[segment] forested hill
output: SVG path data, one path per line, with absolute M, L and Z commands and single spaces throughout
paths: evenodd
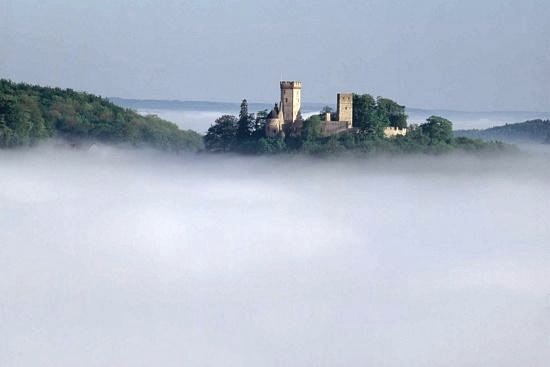
M 550 120 L 542 120 L 538 119 L 524 122 L 504 125 L 481 130 L 458 130 L 454 132 L 454 136 L 461 137 L 474 138 L 486 140 L 498 140 L 506 142 L 516 143 L 525 142 L 550 144 Z
M 135 146 L 146 146 L 169 151 L 195 151 L 203 148 L 202 135 L 190 130 L 182 131 L 174 124 L 154 116 L 143 116 L 129 109 L 122 108 L 105 99 L 91 94 L 65 89 L 36 86 L 0 79 L 0 148 L 31 145 L 43 139 L 54 137 L 64 138 L 73 141 L 88 140 L 115 143 L 126 143 Z

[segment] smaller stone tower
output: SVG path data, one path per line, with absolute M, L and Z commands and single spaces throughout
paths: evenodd
M 343 122 L 347 122 L 348 126 L 346 127 L 350 128 L 352 127 L 353 113 L 353 93 L 338 93 L 337 98 L 337 120 Z
M 282 111 L 276 103 L 274 107 L 269 114 L 266 119 L 266 124 L 265 128 L 266 136 L 270 137 L 274 137 L 281 136 L 281 134 L 284 134 L 283 129 L 283 116 Z
M 280 81 L 281 96 L 280 109 L 282 110 L 284 118 L 284 123 L 294 123 L 296 120 L 301 108 L 301 82 L 297 81 Z

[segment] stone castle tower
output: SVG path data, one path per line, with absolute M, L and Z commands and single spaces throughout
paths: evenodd
M 353 110 L 353 93 L 337 93 L 337 117 L 338 121 L 347 122 L 348 124 L 348 128 L 352 128 Z
M 266 123 L 266 135 L 270 137 L 280 136 L 285 134 L 285 130 L 289 132 L 298 132 L 300 123 L 299 118 L 301 111 L 301 82 L 297 81 L 280 81 L 280 100 L 279 104 L 275 104 L 275 106 L 268 116 Z
M 301 106 L 301 82 L 297 81 L 281 81 L 280 84 L 281 98 L 280 103 L 280 107 L 283 113 L 284 123 L 295 123 L 300 112 Z

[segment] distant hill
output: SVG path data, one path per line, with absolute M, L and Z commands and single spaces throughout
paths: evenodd
M 456 110 L 434 109 L 407 108 L 407 113 L 411 116 L 422 116 L 433 115 L 444 116 L 452 121 L 459 120 L 484 120 L 508 122 L 515 121 L 524 121 L 538 119 L 550 119 L 550 112 L 534 111 L 460 111 Z
M 130 144 L 134 146 L 147 146 L 168 151 L 195 151 L 203 148 L 202 135 L 190 130 L 181 130 L 173 123 L 161 119 L 155 116 L 143 116 L 134 111 L 118 106 L 106 99 L 90 94 L 67 89 L 44 87 L 12 82 L 0 78 L 0 148 L 30 145 L 42 139 L 58 137 L 74 141 L 87 140 Z
M 109 100 L 118 105 L 136 110 L 168 110 L 191 111 L 211 111 L 231 113 L 238 113 L 240 106 L 240 101 L 235 103 L 231 102 L 197 101 L 165 100 L 145 99 L 130 99 L 115 97 L 110 97 Z M 254 112 L 266 110 L 270 110 L 274 107 L 272 103 L 265 103 L 249 102 L 249 111 Z M 311 112 L 318 112 L 328 104 L 318 103 L 303 103 L 302 108 L 304 113 Z
M 550 144 L 550 120 L 544 120 L 538 119 L 519 123 L 508 124 L 480 130 L 476 129 L 466 130 L 457 130 L 453 132 L 456 137 L 464 137 L 487 140 L 498 140 L 511 143 L 539 143 Z

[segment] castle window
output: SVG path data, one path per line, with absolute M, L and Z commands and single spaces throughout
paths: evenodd
M 288 99 L 286 97 L 285 99 L 285 103 L 288 103 Z

